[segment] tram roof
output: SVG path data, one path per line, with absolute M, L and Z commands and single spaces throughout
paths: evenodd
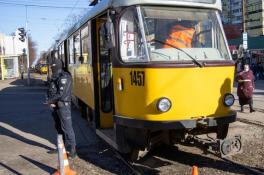
M 87 12 L 80 21 L 77 22 L 61 39 L 59 43 L 60 43 L 75 32 L 75 31 L 83 25 L 89 20 L 93 18 L 109 8 L 114 8 L 127 6 L 138 5 L 152 5 L 159 6 L 157 5 L 164 6 L 187 7 L 200 8 L 209 8 L 218 10 L 222 10 L 221 0 L 101 0 L 101 1 L 89 10 Z

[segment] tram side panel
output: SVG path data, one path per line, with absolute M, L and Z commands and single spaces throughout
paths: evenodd
M 94 109 L 94 94 L 92 68 L 89 64 L 85 64 L 77 65 L 70 64 L 69 67 L 69 69 L 73 78 L 73 93 L 77 98 L 81 100 L 87 105 L 93 109 Z

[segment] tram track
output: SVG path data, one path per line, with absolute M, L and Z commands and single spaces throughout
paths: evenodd
M 116 150 L 112 147 L 110 145 L 110 149 L 109 149 L 117 159 L 121 161 L 131 172 L 131 174 L 139 175 L 146 174 L 146 171 L 152 172 L 156 171 L 161 173 L 162 171 L 156 169 L 140 163 L 138 162 L 134 163 L 130 161 Z M 229 164 L 230 164 L 237 169 L 244 170 L 242 171 L 250 172 L 250 174 L 257 175 L 264 175 L 264 172 L 262 172 L 258 170 L 255 168 L 253 168 L 248 165 L 241 164 L 241 163 L 226 157 L 224 158 L 210 152 L 206 152 L 208 153 L 214 157 L 213 159 L 220 159 L 225 162 Z M 249 121 L 244 119 L 238 118 L 238 121 L 245 123 L 251 124 L 263 127 L 264 125 L 264 124 L 255 122 L 253 121 Z M 87 136 L 86 136 L 85 132 L 81 126 L 80 121 L 77 120 L 77 123 L 76 123 L 79 127 L 84 138 L 88 140 Z M 154 160 L 153 157 L 161 158 L 158 156 L 160 155 L 150 155 L 148 153 L 146 157 L 143 157 L 143 159 L 148 160 Z M 174 166 L 178 168 L 179 165 L 178 164 L 176 160 L 174 165 L 174 162 L 173 165 Z M 155 164 L 155 162 L 151 162 L 154 164 Z M 153 173 L 156 174 L 160 174 L 158 173 Z M 175 160 L 170 160 L 173 161 Z
M 257 112 L 264 113 L 264 109 L 254 107 L 254 110 Z M 249 110 L 249 107 L 248 106 L 244 106 L 244 110 L 245 109 Z M 233 105 L 236 107 L 240 108 L 240 106 L 238 105 Z
M 207 150 L 205 150 L 205 148 L 200 147 L 198 148 L 204 151 L 204 153 L 209 154 L 214 157 L 215 160 L 219 159 L 229 164 L 232 164 L 233 167 L 240 170 L 245 173 L 249 173 L 253 175 L 264 175 L 264 172 L 261 171 L 256 168 L 251 167 L 248 165 L 246 165 L 231 159 L 230 157 L 222 157 L 217 154 Z M 144 167 L 145 165 L 135 166 L 134 167 L 134 163 L 130 162 L 125 158 L 117 151 L 113 149 L 112 150 L 117 156 L 117 158 L 121 160 L 126 166 L 128 166 L 131 171 L 136 175 L 140 175 L 145 174 L 144 171 L 144 169 L 153 169 L 153 171 L 157 170 L 150 167 Z M 147 154 L 146 157 L 141 158 L 146 160 L 144 160 L 144 161 L 152 159 L 153 157 L 160 158 L 162 158 L 158 155 L 154 155 L 156 154 L 151 155 Z M 137 163 L 135 165 L 141 164 L 136 162 Z M 151 163 L 155 164 L 157 163 L 153 162 Z M 175 166 L 180 166 L 175 164 L 174 167 Z M 141 167 L 145 168 L 141 170 Z M 139 162 L 141 162 L 140 159 Z
M 115 154 L 116 158 L 117 158 L 121 161 L 131 170 L 134 175 L 142 175 L 142 172 L 134 167 L 131 163 L 127 160 L 117 151 L 112 147 L 111 146 L 111 151 Z
M 138 162 L 137 164 L 135 164 L 132 162 L 131 162 L 116 150 L 112 147 L 110 145 L 110 149 L 117 159 L 118 159 L 130 170 L 133 175 L 141 175 L 145 174 L 145 170 L 142 169 L 140 168 L 144 167 L 146 168 L 143 169 L 150 169 L 156 170 L 150 167 L 147 167 L 144 166 L 146 165 L 142 165 L 138 166 Z M 264 175 L 264 173 L 258 170 L 247 165 L 244 165 L 231 159 L 226 157 L 224 158 L 217 156 L 217 155 L 210 152 L 206 152 L 214 156 L 215 158 L 219 158 L 225 162 L 232 164 L 233 166 L 238 168 L 242 170 L 246 170 L 247 172 L 251 172 L 251 174 L 256 175 Z M 154 156 L 150 155 L 151 156 L 146 158 L 146 159 L 150 159 Z
M 250 167 L 246 165 L 240 164 L 240 163 L 228 158 L 221 158 L 221 159 L 234 165 L 235 166 L 239 167 L 240 168 L 248 171 L 255 175 L 264 175 L 264 172 L 262 172 L 253 168 Z
M 237 118 L 237 121 L 248 124 L 250 124 L 260 127 L 264 127 L 264 123 L 259 121 L 250 120 L 242 118 Z
M 246 170 L 246 171 L 251 173 L 253 175 L 264 175 L 264 172 L 262 172 L 258 170 L 247 165 L 244 165 L 236 161 L 226 157 L 220 157 L 215 154 L 211 153 L 209 154 L 213 155 L 215 158 L 219 158 L 225 162 L 226 162 L 233 165 L 234 166 L 242 170 Z M 140 168 L 134 166 L 133 163 L 132 163 L 127 160 L 117 151 L 113 148 L 112 147 L 112 151 L 116 156 L 116 157 L 124 163 L 133 173 L 133 174 L 137 175 L 141 175 L 145 174 L 143 170 L 140 170 Z M 146 159 L 151 159 L 151 157 L 150 157 Z M 151 169 L 150 167 L 147 168 Z

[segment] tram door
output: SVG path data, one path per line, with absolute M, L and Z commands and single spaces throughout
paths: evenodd
M 105 48 L 103 42 L 103 38 L 102 25 L 105 20 L 99 20 L 101 21 L 97 21 L 97 37 L 98 67 L 98 91 L 99 95 L 98 99 L 100 115 L 100 128 L 109 128 L 113 127 L 113 98 L 112 77 L 112 70 L 111 57 L 111 53 L 110 49 Z

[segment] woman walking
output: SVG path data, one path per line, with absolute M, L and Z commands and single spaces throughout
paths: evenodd
M 253 72 L 249 69 L 249 65 L 246 63 L 244 66 L 244 70 L 237 75 L 238 86 L 237 90 L 237 94 L 239 98 L 239 103 L 241 107 L 241 112 L 243 112 L 244 111 L 243 106 L 247 104 L 249 104 L 250 109 L 250 113 L 255 112 L 255 111 L 253 108 L 253 91 L 255 87 L 254 82 L 254 77 Z

